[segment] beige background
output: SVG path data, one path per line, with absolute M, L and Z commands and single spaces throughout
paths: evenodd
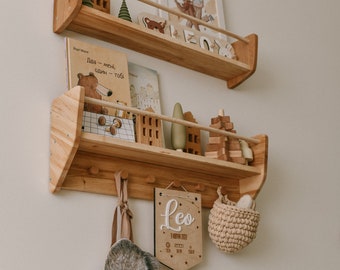
M 147 66 L 159 72 L 163 113 L 172 115 L 172 107 L 178 100 L 185 110 L 190 110 L 201 124 L 208 124 L 211 117 L 217 114 L 218 108 L 223 108 L 235 124 L 238 133 L 246 135 L 265 133 L 269 135 L 269 162 L 267 182 L 257 200 L 258 209 L 262 215 L 257 239 L 241 253 L 236 255 L 224 255 L 214 247 L 204 231 L 204 262 L 193 269 L 340 269 L 340 183 L 338 159 L 340 155 L 340 95 L 339 18 L 340 2 L 336 0 L 320 1 L 301 0 L 243 1 L 224 1 L 225 18 L 229 29 L 240 35 L 246 35 L 253 32 L 259 34 L 259 57 L 257 72 L 236 90 L 228 90 L 223 81 L 96 40 L 90 39 L 100 45 L 126 52 L 130 61 Z M 115 197 L 64 191 L 55 196 L 48 192 L 49 128 L 49 111 L 52 100 L 66 90 L 64 36 L 52 33 L 53 1 L 38 0 L 34 1 L 8 1 L 0 12 L 0 27 L 1 31 L 0 52 L 2 83 L 0 105 L 1 116 L 0 189 L 0 270 L 44 269 L 85 270 L 103 269 L 110 242 L 110 233 Z M 153 251 L 153 205 L 149 201 L 131 200 L 130 207 L 134 212 L 133 224 L 136 241 L 144 250 Z M 136 1 L 128 0 L 127 4 L 134 20 L 138 11 L 153 11 Z M 84 40 L 88 38 L 70 32 L 66 35 Z M 206 229 L 208 213 L 206 209 L 202 214 Z M 113 4 L 113 12 L 119 13 Z

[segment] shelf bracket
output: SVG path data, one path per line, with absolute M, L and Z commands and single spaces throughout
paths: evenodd
M 63 32 L 78 14 L 80 10 L 82 5 L 82 1 L 80 0 L 67 0 L 69 1 L 61 0 L 54 0 L 54 13 L 53 30 L 54 32 L 59 34 Z
M 251 34 L 245 37 L 248 39 L 249 43 L 245 43 L 241 41 L 237 41 L 233 43 L 232 44 L 239 61 L 248 65 L 249 65 L 250 71 L 235 77 L 228 80 L 227 81 L 227 86 L 229 89 L 233 89 L 251 76 L 256 70 L 257 62 L 258 40 L 258 36 L 255 34 Z

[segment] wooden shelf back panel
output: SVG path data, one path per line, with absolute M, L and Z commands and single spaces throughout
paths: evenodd
M 250 143 L 254 153 L 254 160 L 251 166 L 247 166 L 225 161 L 213 159 L 202 156 L 198 156 L 173 150 L 136 143 L 94 134 L 81 132 L 82 119 L 84 100 L 84 88 L 77 86 L 53 101 L 51 112 L 50 169 L 50 191 L 54 192 L 64 189 L 111 195 L 116 195 L 114 180 L 114 172 L 122 170 L 127 171 L 129 175 L 129 193 L 131 197 L 142 199 L 153 200 L 153 188 L 158 187 L 166 188 L 172 181 L 182 184 L 189 192 L 201 192 L 203 207 L 212 207 L 214 201 L 217 197 L 216 191 L 218 186 L 222 186 L 224 192 L 233 200 L 237 200 L 242 194 L 249 193 L 255 198 L 265 181 L 266 171 L 268 139 L 266 135 L 255 136 L 259 143 Z
M 157 58 L 181 66 L 227 81 L 229 88 L 234 88 L 255 72 L 257 57 L 257 38 L 256 34 L 252 34 L 246 37 L 250 43 L 245 43 L 241 41 L 235 42 L 235 51 L 240 60 L 235 60 L 220 56 L 190 44 L 185 43 L 145 28 L 137 24 L 126 21 L 101 11 L 85 6 L 79 5 L 82 0 L 55 0 L 54 19 L 54 32 L 61 33 L 66 29 L 96 38 Z

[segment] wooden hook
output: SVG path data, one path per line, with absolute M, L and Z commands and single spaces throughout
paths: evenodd
M 128 179 L 128 172 L 125 170 L 121 170 L 121 174 L 120 175 L 121 179 L 125 180 Z
M 88 168 L 88 173 L 91 175 L 98 175 L 99 171 L 99 168 L 96 166 L 90 166 L 92 167 Z
M 174 180 L 172 184 L 174 187 L 178 188 L 182 186 L 182 185 L 181 181 L 177 180 Z
M 197 184 L 194 189 L 199 192 L 201 192 L 205 191 L 205 185 L 201 184 Z
M 155 184 L 156 183 L 156 179 L 155 176 L 151 175 L 148 175 L 146 178 L 146 183 L 151 184 Z

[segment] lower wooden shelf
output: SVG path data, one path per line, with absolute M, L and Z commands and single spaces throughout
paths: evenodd
M 127 171 L 129 176 L 128 192 L 130 197 L 149 200 L 153 200 L 153 191 L 156 186 L 164 188 L 174 181 L 183 185 L 189 192 L 198 192 L 202 194 L 202 206 L 211 208 L 217 197 L 216 191 L 218 186 L 222 186 L 224 191 L 232 200 L 236 200 L 243 194 L 250 194 L 255 198 L 259 192 L 266 178 L 268 139 L 266 135 L 254 136 L 261 142 L 249 144 L 254 154 L 254 160 L 249 167 L 235 163 L 198 156 L 173 150 L 131 142 L 95 134 L 82 132 L 82 120 L 84 100 L 84 89 L 80 87 L 75 87 L 53 101 L 51 112 L 50 163 L 50 189 L 52 193 L 63 189 L 96 193 L 110 195 L 117 195 L 114 180 L 114 172 L 121 170 Z

